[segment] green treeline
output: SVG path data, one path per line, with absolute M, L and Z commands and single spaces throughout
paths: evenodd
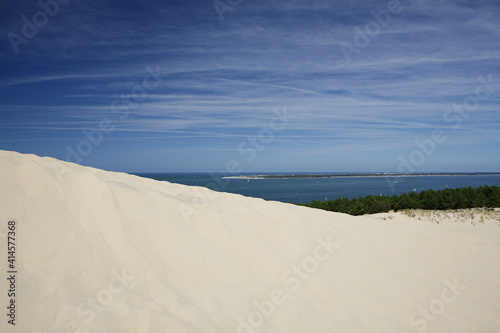
M 397 211 L 403 209 L 415 209 L 438 210 L 458 209 L 469 208 L 500 207 L 500 187 L 494 186 L 484 186 L 477 188 L 468 187 L 463 188 L 423 191 L 419 193 L 414 192 L 391 196 L 376 196 L 372 195 L 367 197 L 350 199 L 344 198 L 322 201 L 315 200 L 309 203 L 299 204 L 304 206 L 353 215 L 371 214 L 385 212 L 392 210 Z

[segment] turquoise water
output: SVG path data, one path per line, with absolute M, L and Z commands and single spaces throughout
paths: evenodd
M 382 177 L 361 177 L 327 178 L 257 179 L 225 179 L 217 176 L 206 174 L 137 174 L 140 176 L 163 181 L 188 185 L 208 187 L 219 191 L 233 193 L 270 200 L 295 203 L 309 202 L 315 200 L 335 199 L 343 197 L 352 198 L 373 195 L 390 195 L 406 193 L 413 191 L 419 192 L 430 189 L 438 190 L 446 188 L 469 187 L 477 187 L 487 185 L 493 185 L 500 186 L 500 175 L 482 175 L 440 176 Z

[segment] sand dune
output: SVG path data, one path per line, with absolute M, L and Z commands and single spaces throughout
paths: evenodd
M 3 312 L 0 332 L 176 332 L 230 333 L 271 332 L 323 333 L 338 332 L 500 332 L 500 264 L 500 228 L 498 222 L 466 223 L 448 218 L 444 224 L 421 220 L 397 213 L 357 217 L 207 190 L 83 167 L 49 158 L 0 151 L 0 300 Z M 9 220 L 15 228 L 15 273 L 9 275 L 7 243 Z M 7 309 L 12 299 L 15 303 L 15 326 L 9 324 L 11 309 Z M 7 296 L 14 284 L 15 296 Z

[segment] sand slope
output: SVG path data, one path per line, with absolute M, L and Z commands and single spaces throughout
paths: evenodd
M 0 332 L 215 332 L 298 332 L 455 332 L 500 332 L 500 228 L 498 223 L 431 223 L 396 214 L 390 219 L 374 216 L 355 217 L 285 204 L 145 179 L 125 174 L 107 172 L 46 158 L 0 151 L 0 300 L 3 311 Z M 16 221 L 16 326 L 7 323 L 8 304 L 7 243 L 8 221 Z

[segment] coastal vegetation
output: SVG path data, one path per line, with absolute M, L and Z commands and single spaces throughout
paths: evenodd
M 451 189 L 447 188 L 442 190 L 427 190 L 419 193 L 413 192 L 390 196 L 382 195 L 376 196 L 372 195 L 353 199 L 343 198 L 322 201 L 314 200 L 309 203 L 303 203 L 299 205 L 331 211 L 345 213 L 352 215 L 358 215 L 371 214 L 408 209 L 442 210 L 476 208 L 491 208 L 500 207 L 500 187 L 496 186 L 483 186 L 478 188 L 471 187 Z

